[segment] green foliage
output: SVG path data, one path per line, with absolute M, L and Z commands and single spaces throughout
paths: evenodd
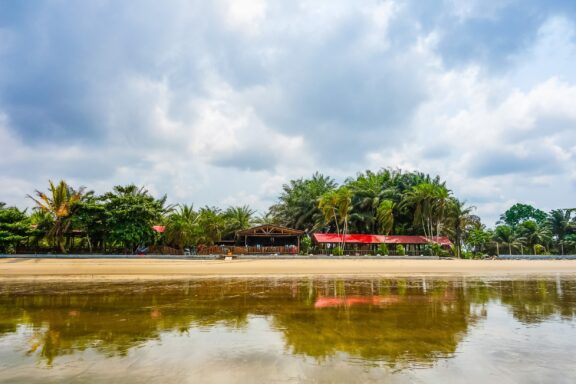
M 342 256 L 344 253 L 343 247 L 337 246 L 332 250 L 332 254 L 335 256 Z
M 381 255 L 389 255 L 389 249 L 387 245 L 388 244 L 383 243 L 378 246 L 378 253 Z
M 181 250 L 182 250 L 186 247 L 195 246 L 200 235 L 201 229 L 198 224 L 199 218 L 199 214 L 193 210 L 193 206 L 184 205 L 180 205 L 175 212 L 169 215 L 166 223 L 165 234 L 167 243 Z
M 394 221 L 394 211 L 395 205 L 394 201 L 390 200 L 383 200 L 380 204 L 377 209 L 377 220 L 379 225 L 380 233 L 385 235 L 389 235 L 393 229 Z
M 318 201 L 321 196 L 337 187 L 334 180 L 316 172 L 310 179 L 302 179 L 292 180 L 287 184 L 283 185 L 283 190 L 279 198 L 277 203 L 270 208 L 270 212 L 274 222 L 292 228 L 308 231 L 312 231 L 317 229 L 323 224 L 322 214 L 318 206 Z
M 86 198 L 85 187 L 80 187 L 77 191 L 68 185 L 65 181 L 61 180 L 57 185 L 49 180 L 49 192 L 45 193 L 38 190 L 35 191 L 35 197 L 29 195 L 27 196 L 37 204 L 36 209 L 41 212 L 48 214 L 52 219 L 52 225 L 46 235 L 48 239 L 57 245 L 62 253 L 66 253 L 65 235 L 69 232 L 72 218 L 78 203 Z
M 535 244 L 533 248 L 536 255 L 542 255 L 547 254 L 547 250 L 546 249 L 543 245 L 539 244 Z
M 115 186 L 112 192 L 106 193 L 102 198 L 105 209 L 108 215 L 106 223 L 107 232 L 109 240 L 124 247 L 131 251 L 141 244 L 149 244 L 153 243 L 155 238 L 152 226 L 161 222 L 163 214 L 170 209 L 165 207 L 166 196 L 160 199 L 156 199 L 147 192 L 143 187 L 139 188 L 134 185 L 128 185 L 126 186 Z
M 236 232 L 242 230 L 250 228 L 254 222 L 254 217 L 255 211 L 245 204 L 244 206 L 230 207 L 224 212 L 224 219 L 226 223 L 224 231 L 223 237 L 233 239 Z
M 404 256 L 406 254 L 404 246 L 402 244 L 398 244 L 396 247 L 396 254 L 402 256 Z
M 538 224 L 542 224 L 547 218 L 547 214 L 543 211 L 532 206 L 527 204 L 519 203 L 515 204 L 500 216 L 500 222 L 508 225 L 514 227 L 528 220 L 534 221 Z
M 14 207 L 5 208 L 5 204 L 0 202 L 0 253 L 14 253 L 18 247 L 23 245 L 32 231 L 30 219 L 26 215 L 25 211 L 21 211 Z
M 312 247 L 312 240 L 306 235 L 301 239 L 300 246 L 300 253 L 305 255 L 309 253 Z

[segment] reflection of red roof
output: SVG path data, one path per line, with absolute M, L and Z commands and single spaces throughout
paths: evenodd
M 163 233 L 165 230 L 165 226 L 157 225 L 153 226 L 152 225 L 152 229 L 157 232 L 159 233 Z
M 420 244 L 437 243 L 444 246 L 449 246 L 453 243 L 446 237 L 432 237 L 418 236 L 396 235 L 391 236 L 364 234 L 346 234 L 344 237 L 344 243 L 369 244 L 379 244 L 383 243 L 390 244 Z M 314 241 L 318 243 L 341 243 L 344 235 L 315 233 L 313 236 Z

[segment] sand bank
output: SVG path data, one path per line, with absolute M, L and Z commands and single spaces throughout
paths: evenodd
M 328 260 L 324 259 L 298 260 L 243 260 L 221 261 L 208 260 L 100 259 L 0 259 L 0 279 L 25 278 L 100 279 L 154 279 L 179 278 L 205 276 L 268 276 L 305 275 L 336 275 L 357 276 L 380 275 L 417 275 L 428 274 L 433 275 L 456 274 L 477 275 L 544 274 L 557 273 L 576 274 L 576 260 L 397 260 Z

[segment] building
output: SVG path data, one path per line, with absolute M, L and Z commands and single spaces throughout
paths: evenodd
M 405 249 L 406 255 L 422 255 L 424 251 L 424 247 L 435 242 L 445 249 L 449 249 L 452 244 L 450 240 L 446 237 L 427 237 L 423 236 L 389 235 L 357 234 L 348 234 L 344 235 L 338 234 L 313 233 L 312 238 L 322 254 L 330 254 L 335 247 L 344 245 L 344 253 L 355 255 L 377 254 L 380 244 L 386 244 L 389 250 L 389 254 L 395 254 L 396 245 L 403 245 Z

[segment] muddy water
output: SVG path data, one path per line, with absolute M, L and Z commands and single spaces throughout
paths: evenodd
M 399 383 L 425 382 L 576 383 L 576 277 L 559 275 L 538 278 L 433 278 L 395 279 L 385 278 L 350 279 L 338 278 L 214 279 L 128 283 L 0 282 L 0 383 L 234 383 L 334 382 L 351 383 L 384 382 Z

